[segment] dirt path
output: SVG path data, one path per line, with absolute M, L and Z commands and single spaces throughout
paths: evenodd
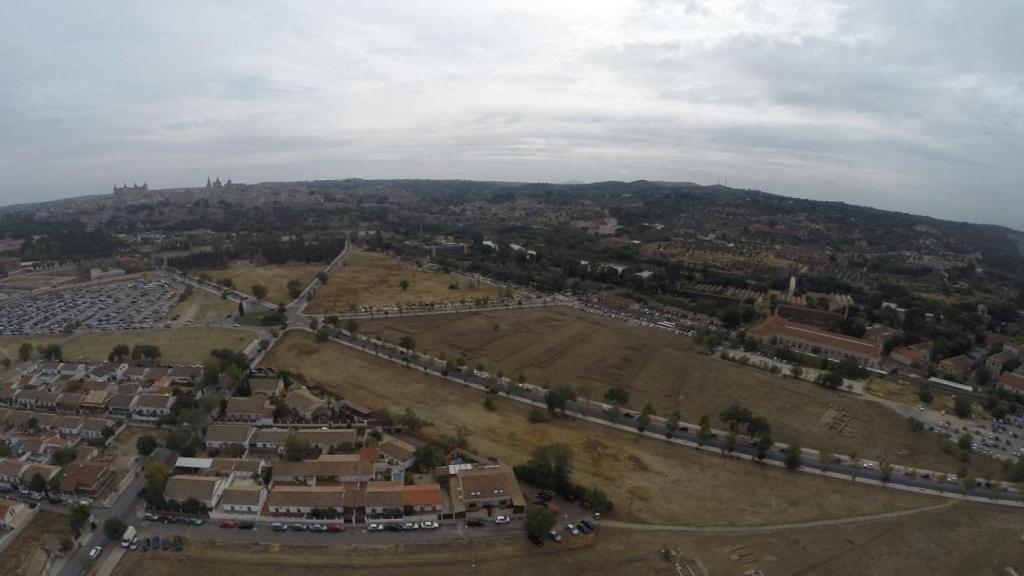
M 740 534 L 770 532 L 795 529 L 833 526 L 898 518 L 947 508 L 957 504 L 957 500 L 915 509 L 844 518 L 803 522 L 747 527 L 725 526 L 697 526 L 644 524 L 605 520 L 600 521 L 601 525 L 615 528 L 640 531 L 666 531 L 713 534 L 720 533 Z

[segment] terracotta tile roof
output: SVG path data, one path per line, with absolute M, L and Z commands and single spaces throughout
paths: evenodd
M 205 442 L 213 442 L 246 444 L 251 436 L 254 430 L 253 426 L 242 425 L 220 424 L 213 424 L 208 427 L 205 437 Z
M 179 475 L 168 478 L 165 488 L 165 499 L 183 501 L 193 498 L 200 501 L 207 502 L 212 499 L 219 483 L 224 480 L 214 477 L 208 477 L 189 475 Z
M 432 484 L 428 485 L 406 485 L 401 488 L 401 504 L 404 506 L 424 506 L 435 505 L 440 506 L 442 502 L 441 488 L 439 484 Z
M 748 335 L 764 338 L 777 337 L 800 341 L 825 348 L 868 356 L 879 356 L 881 349 L 880 345 L 857 338 L 829 332 L 791 322 L 778 316 L 772 316 L 762 322 L 748 331 Z
M 288 406 L 302 413 L 309 413 L 326 406 L 326 401 L 312 394 L 308 389 L 302 387 L 294 388 L 290 389 L 285 397 L 285 401 Z
M 251 485 L 241 486 L 233 485 L 224 490 L 220 502 L 222 505 L 245 506 L 255 506 L 259 504 L 260 498 L 263 491 L 263 486 Z
M 304 486 L 275 486 L 269 496 L 269 506 L 274 507 L 326 508 L 341 508 L 344 504 L 345 487 L 340 485 L 332 486 L 318 486 L 314 487 Z

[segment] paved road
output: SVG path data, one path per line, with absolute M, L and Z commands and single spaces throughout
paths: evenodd
M 79 576 L 85 573 L 83 566 L 83 561 L 93 547 L 103 545 L 105 549 L 103 558 L 111 552 L 113 546 L 119 546 L 117 542 L 110 542 L 104 534 L 102 528 L 103 520 L 114 517 L 119 518 L 128 523 L 132 516 L 132 512 L 137 501 L 137 495 L 145 483 L 144 475 L 140 474 L 125 487 L 118 495 L 110 507 L 106 509 L 94 509 L 93 514 L 98 527 L 88 538 L 85 543 L 71 554 L 58 576 Z
M 1024 505 L 1024 494 L 1014 491 L 994 491 L 986 487 L 964 489 L 954 476 L 947 482 L 939 482 L 933 473 L 928 473 L 928 478 L 901 474 L 902 467 L 895 466 L 888 481 L 882 483 L 882 475 L 877 463 L 844 460 L 826 465 L 829 475 L 885 484 L 890 487 L 974 500 L 1019 506 Z M 486 390 L 488 381 L 471 373 L 443 375 L 435 359 L 428 359 L 390 344 L 373 342 L 339 330 L 332 339 L 338 342 L 415 369 L 421 370 L 481 390 Z M 568 402 L 566 409 L 568 415 L 589 420 L 601 424 L 635 431 L 636 413 L 630 411 L 618 416 L 603 404 L 582 400 Z M 726 445 L 726 433 L 716 430 L 713 437 L 701 445 L 697 438 L 698 426 L 681 422 L 680 428 L 672 433 L 668 441 L 722 453 Z M 537 406 L 546 406 L 544 390 L 533 386 L 514 386 L 501 393 L 510 398 Z M 737 441 L 731 456 L 751 460 L 755 460 L 757 449 L 742 435 Z M 802 450 L 802 470 L 820 472 L 822 466 L 815 450 Z M 765 457 L 765 464 L 781 466 L 784 462 L 786 445 L 776 444 Z M 646 436 L 665 438 L 664 419 L 654 418 L 645 431 Z

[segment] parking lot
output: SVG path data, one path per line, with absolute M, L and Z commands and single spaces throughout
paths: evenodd
M 178 302 L 178 295 L 183 289 L 183 285 L 171 276 L 154 275 L 147 278 L 137 277 L 28 294 L 6 302 L 0 310 L 0 335 L 55 334 L 78 328 L 94 331 L 144 329 L 160 325 L 168 312 Z

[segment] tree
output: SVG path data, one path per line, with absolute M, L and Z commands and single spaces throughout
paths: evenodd
M 351 334 L 356 334 L 359 330 L 359 326 L 358 322 L 354 319 L 348 319 L 345 323 L 345 329 Z
M 417 471 L 421 473 L 428 473 L 438 466 L 443 465 L 443 456 L 440 452 L 437 446 L 431 443 L 426 443 L 416 448 L 414 455 L 415 462 L 414 466 Z
M 411 407 L 407 407 L 404 413 L 398 418 L 397 423 L 410 432 L 414 432 L 428 424 L 426 420 L 419 417 Z
M 298 298 L 302 292 L 302 285 L 300 281 L 296 279 L 291 279 L 293 280 L 289 280 L 286 286 L 290 297 L 294 299 Z
M 702 446 L 710 440 L 712 436 L 712 432 L 708 415 L 704 414 L 699 421 L 699 428 L 697 436 L 698 445 Z
M 958 417 L 965 418 L 969 418 L 972 412 L 972 408 L 969 399 L 963 396 L 957 396 L 954 403 L 953 411 Z
M 680 417 L 679 411 L 676 410 L 666 418 L 664 434 L 666 438 L 672 438 L 679 427 Z
M 316 340 L 319 342 L 326 342 L 330 337 L 330 330 L 325 327 L 320 327 L 316 332 Z
M 207 414 L 211 414 L 220 411 L 222 398 L 215 394 L 205 394 L 199 399 L 198 404 L 201 411 Z
M 628 391 L 618 387 L 613 386 L 608 388 L 604 396 L 604 399 L 618 406 L 624 406 L 629 403 L 630 396 Z
M 924 403 L 928 404 L 932 402 L 934 398 L 934 395 L 929 384 L 925 383 L 922 383 L 919 388 L 918 393 L 919 400 Z
M 414 337 L 410 335 L 406 335 L 401 337 L 398 343 L 400 347 L 405 349 L 411 351 L 415 350 L 416 346 L 416 341 Z
M 266 286 L 262 284 L 254 284 L 251 289 L 252 293 L 255 298 L 259 300 L 263 300 L 268 294 L 268 290 Z
M 594 387 L 592 382 L 585 380 L 577 385 L 580 396 L 586 399 L 588 403 L 589 403 L 594 391 Z M 519 373 L 519 383 L 524 384 L 526 379 L 524 373 Z
M 405 291 L 410 287 L 410 283 L 406 280 L 404 279 L 400 281 L 399 285 L 403 291 Z
M 642 434 L 650 425 L 654 411 L 653 407 L 648 402 L 642 409 L 637 419 L 636 425 L 638 432 Z
M 103 530 L 108 539 L 113 540 L 119 540 L 124 533 L 127 527 L 124 522 L 118 518 L 114 517 L 105 520 L 103 524 Z
M 50 361 L 62 359 L 63 355 L 62 347 L 58 344 L 49 344 L 40 348 L 40 352 L 44 359 Z
M 887 484 L 891 479 L 892 472 L 893 470 L 892 465 L 887 462 L 882 462 L 879 467 L 880 477 L 881 482 Z
M 958 439 L 957 443 L 958 447 L 962 450 L 970 450 L 972 446 L 973 442 L 973 437 L 968 433 L 963 433 Z
M 75 502 L 68 507 L 68 520 L 70 529 L 72 534 L 76 539 L 81 536 L 82 530 L 88 522 L 91 515 L 91 510 L 88 505 Z
M 486 410 L 491 411 L 496 411 L 496 406 L 491 395 L 486 395 L 484 402 L 484 406 Z
M 10 368 L 12 362 L 10 358 L 6 356 L 3 356 L 0 360 L 0 365 L 2 365 L 5 369 Z
M 136 441 L 136 445 L 137 453 L 142 456 L 149 456 L 158 446 L 157 440 L 151 435 L 146 434 L 138 437 Z
M 566 444 L 550 444 L 535 449 L 530 459 L 526 463 L 514 466 L 516 476 L 527 483 L 539 487 L 553 490 L 561 494 L 565 494 L 575 486 L 571 483 L 573 450 Z
M 752 420 L 753 416 L 752 412 L 747 408 L 734 404 L 721 412 L 719 417 L 722 422 L 727 425 L 730 431 L 734 431 L 742 424 L 748 423 Z
M 804 372 L 801 366 L 794 364 L 790 369 L 790 375 L 794 378 L 798 379 L 802 378 Z
M 145 466 L 146 488 L 145 498 L 147 502 L 152 505 L 162 505 L 165 486 L 169 473 L 165 465 L 159 462 L 150 462 Z
M 33 347 L 31 343 L 25 342 L 20 345 L 18 355 L 19 361 L 24 362 L 30 359 L 33 351 Z
M 320 324 L 319 319 L 315 317 L 311 317 L 309 320 L 309 324 L 308 325 L 310 329 L 311 330 L 315 332 L 319 328 Z
M 526 532 L 531 539 L 536 540 L 544 538 L 554 526 L 556 521 L 554 514 L 545 506 L 536 505 L 538 506 L 531 506 L 527 509 L 527 513 L 525 525 Z
M 108 357 L 108 361 L 116 363 L 120 363 L 130 357 L 130 347 L 126 344 L 117 344 L 112 349 Z
M 841 387 L 843 383 L 843 376 L 839 373 L 835 371 L 827 371 L 819 374 L 817 381 L 820 384 L 828 388 L 835 389 Z
M 46 491 L 47 487 L 46 481 L 40 473 L 35 473 L 30 479 L 29 484 L 29 488 L 34 492 L 42 493 Z
M 320 282 L 321 284 L 325 284 L 327 283 L 329 278 L 326 272 L 322 271 L 317 274 L 317 278 Z
M 309 458 L 314 455 L 314 449 L 311 445 L 308 439 L 300 437 L 291 434 L 286 440 L 284 454 L 285 460 L 293 462 L 301 461 Z
M 548 390 L 545 395 L 545 400 L 549 411 L 553 413 L 560 411 L 565 417 L 567 403 L 575 400 L 575 394 L 569 386 L 564 384 L 560 384 Z
M 773 447 L 774 443 L 770 433 L 763 433 L 758 439 L 756 446 L 756 458 L 759 460 L 764 460 L 768 452 Z
M 722 449 L 723 454 L 732 453 L 735 449 L 737 440 L 737 436 L 735 430 L 730 430 L 726 438 L 726 441 Z
M 821 449 L 819 452 L 819 465 L 822 471 L 827 471 L 832 461 L 833 457 L 832 453 L 825 449 Z
M 802 461 L 802 453 L 799 445 L 794 443 L 789 445 L 786 450 L 784 461 L 786 468 L 792 471 L 800 468 Z

